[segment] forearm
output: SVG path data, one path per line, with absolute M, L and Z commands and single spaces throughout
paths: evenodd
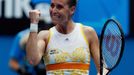
M 26 54 L 27 58 L 30 63 L 30 64 L 34 65 L 38 64 L 39 60 L 39 53 L 37 49 L 37 40 L 38 40 L 37 36 L 37 32 L 30 32 L 29 38 L 27 42 L 26 49 Z
M 19 63 L 17 63 L 19 62 L 14 59 L 10 59 L 9 65 L 12 70 L 20 74 L 25 73 L 26 73 L 25 67 L 21 65 L 21 67 Z
M 17 71 L 15 70 L 19 69 L 20 66 L 19 65 L 17 61 L 13 59 L 10 59 L 9 64 L 9 66 L 11 69 Z

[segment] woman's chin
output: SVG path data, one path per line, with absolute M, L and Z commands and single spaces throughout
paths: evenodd
M 52 21 L 54 25 L 60 24 L 60 21 Z

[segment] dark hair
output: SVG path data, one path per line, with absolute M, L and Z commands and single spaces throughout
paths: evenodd
M 69 7 L 76 6 L 77 2 L 77 0 L 68 0 Z

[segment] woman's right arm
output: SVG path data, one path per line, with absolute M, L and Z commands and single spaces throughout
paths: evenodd
M 27 44 L 26 48 L 26 52 L 27 58 L 30 63 L 30 64 L 35 65 L 37 65 L 40 61 L 44 53 L 45 47 L 45 39 L 43 39 L 44 37 L 42 36 L 46 35 L 43 33 L 47 33 L 45 31 L 41 31 L 37 36 L 37 33 L 35 32 L 30 32 L 29 38 Z
M 41 31 L 38 35 L 37 31 L 38 33 L 38 25 L 37 27 L 39 20 L 40 11 L 36 10 L 31 10 L 29 13 L 30 18 L 32 26 L 32 30 L 31 28 L 31 24 L 30 27 L 30 32 L 28 40 L 26 46 L 26 56 L 29 63 L 33 65 L 37 65 L 40 61 L 44 53 L 45 47 L 45 40 L 46 36 L 44 35 L 48 32 L 44 31 Z

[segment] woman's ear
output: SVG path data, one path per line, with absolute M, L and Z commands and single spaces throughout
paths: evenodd
M 71 15 L 73 15 L 75 11 L 76 7 L 77 6 L 72 6 L 71 9 Z

